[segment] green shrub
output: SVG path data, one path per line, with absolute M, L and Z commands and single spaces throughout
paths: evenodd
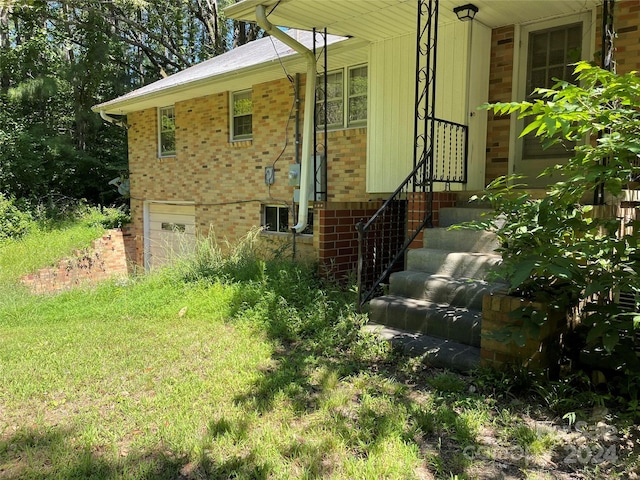
M 86 224 L 91 227 L 101 227 L 107 229 L 118 228 L 122 227 L 130 222 L 130 216 L 127 212 L 124 207 L 89 207 L 85 212 L 81 213 L 81 217 Z
M 564 311 L 574 308 L 580 309 L 582 323 L 587 329 L 584 348 L 615 354 L 621 360 L 615 368 L 640 368 L 639 360 L 624 341 L 640 328 L 640 316 L 637 311 L 640 298 L 640 251 L 638 247 L 638 221 L 627 221 L 623 234 L 619 232 L 621 220 L 596 214 L 593 207 L 584 203 L 596 190 L 613 199 L 619 198 L 627 184 L 640 179 L 640 112 L 637 107 L 640 101 L 640 79 L 635 72 L 620 76 L 580 61 L 576 67 L 577 85 L 561 81 L 551 89 L 537 89 L 540 98 L 532 102 L 500 103 L 488 106 L 497 114 L 512 114 L 533 119 L 520 136 L 533 132 L 545 147 L 560 143 L 569 148 L 574 142 L 573 155 L 567 162 L 547 169 L 543 175 L 560 174 L 561 180 L 552 184 L 543 200 L 514 189 L 513 178 L 500 178 L 490 186 L 484 200 L 491 202 L 495 214 L 479 226 L 495 231 L 501 243 L 502 264 L 499 274 L 510 283 L 511 292 L 549 302 L 551 307 Z M 621 292 L 636 298 L 636 311 L 627 311 L 615 300 Z M 523 315 L 523 328 L 540 329 L 540 322 Z M 583 143 L 585 137 L 593 140 Z
M 33 221 L 31 215 L 27 212 L 21 211 L 15 204 L 15 200 L 11 198 L 7 198 L 0 192 L 0 243 L 11 238 L 19 238 L 28 232 L 32 225 Z

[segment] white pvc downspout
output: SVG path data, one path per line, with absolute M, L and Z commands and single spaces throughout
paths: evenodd
M 258 25 L 268 33 L 282 42 L 303 56 L 307 62 L 307 68 L 303 128 L 303 135 L 301 161 L 300 198 L 298 214 L 298 224 L 292 228 L 299 233 L 306 229 L 308 218 L 308 201 L 312 184 L 312 171 L 311 162 L 313 150 L 313 116 L 315 99 L 316 79 L 316 60 L 313 52 L 278 28 L 274 27 L 267 19 L 264 6 L 259 4 L 256 8 L 256 18 Z
M 103 111 L 105 110 L 100 110 L 99 113 L 102 119 L 108 122 L 124 128 L 126 128 L 127 126 L 128 125 L 124 122 L 108 115 Z

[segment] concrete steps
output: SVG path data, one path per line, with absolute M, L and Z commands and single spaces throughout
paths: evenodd
M 369 318 L 374 330 L 379 331 L 381 336 L 402 345 L 414 353 L 423 355 L 428 364 L 465 371 L 478 367 L 480 360 L 480 339 L 483 295 L 505 288 L 503 283 L 491 279 L 491 271 L 500 260 L 500 256 L 494 252 L 498 245 L 494 234 L 482 231 L 462 230 L 447 230 L 450 225 L 482 218 L 483 209 L 454 207 L 440 210 L 441 228 L 427 229 L 424 233 L 424 248 L 408 251 L 406 270 L 391 275 L 388 295 L 372 299 L 369 305 Z

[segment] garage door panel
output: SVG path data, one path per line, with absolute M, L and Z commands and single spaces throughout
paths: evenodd
M 176 205 L 151 203 L 149 207 L 148 242 L 148 266 L 152 268 L 193 252 L 196 244 L 195 209 L 194 205 Z
M 164 219 L 161 221 L 156 221 L 150 222 L 150 232 L 173 232 L 185 234 L 195 236 L 195 225 L 192 223 L 190 224 L 183 221 L 173 221 L 176 219 Z
M 155 203 L 150 205 L 149 210 L 150 214 L 167 214 L 190 215 L 195 215 L 195 205 L 163 204 Z

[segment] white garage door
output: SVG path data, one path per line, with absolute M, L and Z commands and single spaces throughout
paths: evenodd
M 190 253 L 194 250 L 196 238 L 195 231 L 195 206 L 186 204 L 174 204 L 150 203 L 148 210 L 149 223 L 147 230 L 146 268 L 153 268 Z

